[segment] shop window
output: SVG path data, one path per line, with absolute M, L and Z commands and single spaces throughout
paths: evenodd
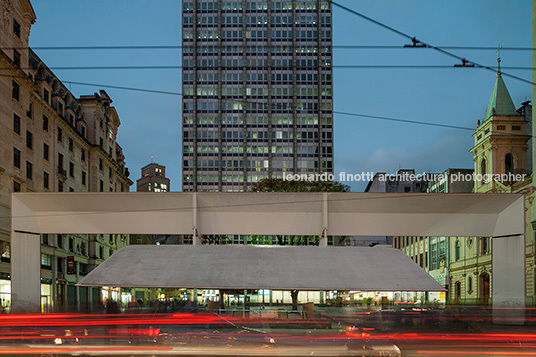
M 1 257 L 1 261 L 9 263 L 10 261 L 10 244 L 8 243 L 3 243 L 5 244 L 3 253 L 2 253 Z
M 41 254 L 41 267 L 42 269 L 51 270 L 52 268 L 51 264 L 52 258 L 50 255 L 45 254 Z

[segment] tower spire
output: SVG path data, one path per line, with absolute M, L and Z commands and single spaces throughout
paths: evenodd
M 498 66 L 497 75 L 500 76 L 501 74 L 500 64 L 501 62 L 500 55 L 500 51 L 502 47 L 499 43 L 498 46 L 498 48 L 496 52 L 497 52 L 497 60 Z
M 501 74 L 500 63 L 501 63 L 500 52 L 502 47 L 499 43 L 497 50 L 497 61 L 498 65 L 497 72 L 497 76 L 493 90 L 484 116 L 483 121 L 485 121 L 493 115 L 509 115 L 514 116 L 518 115 L 517 111 L 504 82 Z

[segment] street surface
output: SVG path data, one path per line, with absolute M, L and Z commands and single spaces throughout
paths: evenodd
M 318 308 L 314 317 L 307 319 L 302 316 L 259 318 L 231 316 L 233 314 L 204 312 L 195 313 L 109 314 L 62 314 L 0 315 L 0 355 L 49 357 L 54 356 L 454 356 L 536 356 L 536 326 L 531 310 L 527 310 L 527 317 L 524 325 L 493 325 L 490 309 L 466 308 L 441 310 L 407 309 L 382 311 L 378 308 L 341 307 L 337 308 Z

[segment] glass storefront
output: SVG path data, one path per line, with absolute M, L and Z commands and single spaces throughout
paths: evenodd
M 1 304 L 0 311 L 4 312 L 4 311 L 8 312 L 11 306 L 11 284 L 10 280 L 0 279 L 0 302 Z
M 52 290 L 52 286 L 50 282 L 46 282 L 41 284 L 41 312 L 47 313 L 52 312 L 53 312 L 53 303 Z

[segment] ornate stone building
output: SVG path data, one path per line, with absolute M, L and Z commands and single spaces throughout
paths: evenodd
M 474 135 L 475 145 L 472 149 L 475 173 L 474 192 L 479 193 L 522 193 L 526 195 L 526 220 L 527 224 L 525 232 L 526 246 L 526 296 L 528 305 L 534 305 L 534 233 L 531 223 L 532 200 L 530 197 L 533 191 L 532 180 L 531 156 L 529 155 L 531 115 L 531 107 L 526 101 L 519 110 L 516 110 L 502 77 L 499 67 L 494 87 L 482 122 L 479 121 Z M 491 255 L 493 247 L 491 238 L 487 237 L 450 238 L 450 302 L 469 304 L 491 304 L 492 300 L 491 292 L 492 272 Z
M 472 192 L 479 193 L 521 193 L 526 195 L 526 227 L 525 231 L 526 247 L 526 297 L 527 305 L 532 306 L 536 304 L 536 298 L 534 279 L 536 275 L 535 239 L 531 215 L 534 189 L 532 182 L 532 157 L 531 153 L 532 109 L 530 102 L 525 102 L 517 111 L 509 94 L 499 68 L 493 90 L 482 121 L 479 120 L 474 136 L 475 146 L 470 150 L 473 154 L 474 166 L 474 180 Z M 393 246 L 403 251 L 448 289 L 448 303 L 490 305 L 492 301 L 492 238 L 486 237 L 395 237 Z M 445 182 L 430 183 L 428 192 L 468 192 L 468 186 L 448 187 Z M 469 174 L 469 170 L 463 170 L 462 174 Z M 448 171 L 441 176 L 453 174 Z
M 0 245 L 2 253 L 0 265 L 0 297 L 4 306 L 10 306 L 10 193 L 18 192 L 128 191 L 131 184 L 121 148 L 116 141 L 117 130 L 120 124 L 119 117 L 106 91 L 76 98 L 28 46 L 29 34 L 36 17 L 30 2 L 26 0 L 1 0 L 2 16 L 0 20 L 0 209 Z M 101 289 L 74 286 L 76 282 L 115 251 L 128 243 L 128 237 L 119 235 L 42 235 L 41 265 L 42 269 L 42 302 L 44 310 L 81 309 L 89 308 L 101 299 Z

